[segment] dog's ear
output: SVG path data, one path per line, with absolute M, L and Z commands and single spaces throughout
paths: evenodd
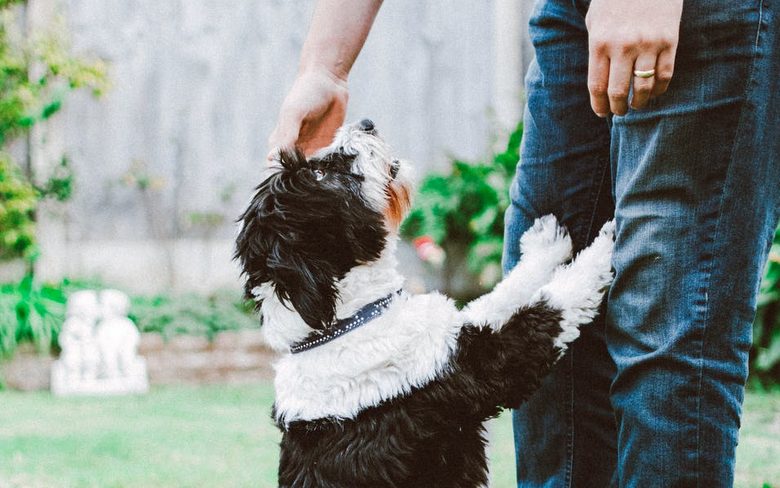
M 249 298 L 254 287 L 270 282 L 280 300 L 291 305 L 311 328 L 320 329 L 328 327 L 334 319 L 337 297 L 336 283 L 354 266 L 370 262 L 378 258 L 383 248 L 387 234 L 382 215 L 367 205 L 361 194 L 362 176 L 349 172 L 353 157 L 338 152 L 324 159 L 307 161 L 300 151 L 281 151 L 281 167 L 259 186 L 251 203 L 239 220 L 244 224 L 237 239 L 235 258 L 240 261 L 246 280 L 245 290 Z
M 338 273 L 330 263 L 307 252 L 287 229 L 276 229 L 265 221 L 256 218 L 257 212 L 248 212 L 244 220 L 244 226 L 237 240 L 236 257 L 241 263 L 246 280 L 244 289 L 246 298 L 255 300 L 257 310 L 265 297 L 254 296 L 253 290 L 265 283 L 270 283 L 279 300 L 295 309 L 309 326 L 315 329 L 325 329 L 334 319 L 337 294 L 335 284 Z
M 272 281 L 273 277 L 267 263 L 268 258 L 273 249 L 279 245 L 279 240 L 285 233 L 290 234 L 288 227 L 284 222 L 284 216 L 280 208 L 279 195 L 288 191 L 289 175 L 298 171 L 306 166 L 306 158 L 298 148 L 284 148 L 279 155 L 280 167 L 271 169 L 268 175 L 258 186 L 248 207 L 237 220 L 242 224 L 237 240 L 233 258 L 239 261 L 245 280 L 245 298 L 254 299 L 253 290 L 257 287 Z M 257 308 L 261 302 L 256 300 Z
M 336 301 L 338 296 L 336 285 L 337 272 L 331 263 L 304 252 L 287 243 L 278 247 L 268 261 L 269 267 L 274 278 L 275 291 L 280 301 L 288 303 L 296 310 L 307 325 L 314 329 L 325 329 L 332 323 L 335 316 Z
M 233 259 L 238 260 L 245 279 L 244 288 L 245 299 L 255 300 L 256 309 L 259 309 L 262 300 L 254 296 L 253 290 L 269 281 L 271 277 L 266 262 L 267 257 L 270 250 L 271 241 L 266 238 L 267 229 L 261 216 L 265 198 L 260 197 L 261 185 L 251 203 L 238 220 L 242 225 L 236 243 Z

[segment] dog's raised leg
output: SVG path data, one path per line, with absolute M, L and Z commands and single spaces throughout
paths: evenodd
M 488 326 L 495 329 L 503 326 L 517 310 L 528 303 L 541 287 L 550 281 L 556 268 L 571 257 L 572 245 L 570 236 L 558 223 L 554 215 L 547 215 L 536 220 L 531 228 L 524 233 L 520 240 L 521 259 L 509 274 L 489 293 L 469 303 L 463 310 L 464 322 L 479 326 Z
M 608 222 L 591 245 L 579 254 L 570 265 L 558 265 L 551 280 L 536 291 L 525 305 L 514 311 L 505 322 L 491 327 L 480 327 L 476 323 L 464 325 L 458 340 L 458 352 L 453 370 L 460 372 L 447 379 L 448 391 L 460 397 L 455 403 L 465 408 L 464 415 L 482 415 L 487 418 L 498 413 L 501 408 L 515 408 L 538 388 L 542 379 L 561 356 L 567 345 L 579 335 L 578 327 L 590 322 L 597 313 L 605 291 L 612 279 L 611 262 L 613 243 L 614 224 Z
M 565 351 L 567 344 L 579 336 L 579 326 L 590 323 L 596 315 L 605 290 L 610 284 L 612 280 L 611 258 L 614 245 L 615 221 L 609 221 L 604 225 L 591 245 L 579 253 L 571 264 L 561 266 L 555 270 L 552 280 L 541 288 L 530 302 L 543 301 L 553 308 L 561 311 L 562 316 L 561 325 L 563 332 L 556 338 L 555 346 Z

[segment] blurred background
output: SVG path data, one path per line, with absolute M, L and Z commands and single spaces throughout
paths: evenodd
M 259 321 L 241 297 L 238 269 L 231 259 L 236 220 L 257 183 L 278 109 L 294 77 L 314 1 L 252 0 L 0 0 L 0 393 L 0 486 L 274 486 L 278 436 L 270 421 L 272 355 L 259 338 Z M 518 161 L 523 75 L 532 56 L 525 28 L 532 0 L 439 1 L 393 0 L 385 3 L 351 76 L 348 121 L 370 116 L 397 154 L 415 162 L 420 182 L 415 208 L 404 226 L 401 259 L 411 290 L 441 289 L 464 301 L 491 287 L 500 277 L 501 232 L 508 187 Z M 52 363 L 61 355 L 60 339 L 67 297 L 78 290 L 116 288 L 130 295 L 129 316 L 140 332 L 139 353 L 145 358 L 152 387 L 148 394 L 126 397 L 56 397 L 49 393 Z M 780 295 L 780 232 L 768 263 L 754 334 L 750 385 L 738 459 L 738 486 L 780 486 Z M 491 425 L 492 487 L 513 487 L 513 448 L 506 414 Z
M 63 49 L 90 70 L 100 68 L 103 79 L 89 79 L 84 88 L 62 96 L 58 115 L 34 126 L 29 158 L 37 179 L 44 179 L 63 154 L 67 156 L 73 176 L 73 191 L 65 205 L 39 213 L 37 237 L 42 251 L 36 264 L 40 278 L 97 277 L 139 292 L 166 290 L 207 292 L 216 287 L 236 287 L 237 279 L 230 257 L 236 218 L 248 201 L 268 151 L 266 140 L 275 124 L 278 109 L 296 73 L 298 58 L 314 2 L 254 1 L 29 1 L 20 16 L 25 37 L 50 36 L 53 22 L 68 43 Z M 386 4 L 352 73 L 349 120 L 370 116 L 398 154 L 414 160 L 420 173 L 446 169 L 450 158 L 479 158 L 488 154 L 496 137 L 513 128 L 519 119 L 523 45 L 518 41 L 521 10 L 506 18 L 496 16 L 499 2 L 479 3 L 394 1 Z M 512 36 L 507 49 L 501 36 Z M 97 86 L 102 94 L 97 98 L 91 93 Z

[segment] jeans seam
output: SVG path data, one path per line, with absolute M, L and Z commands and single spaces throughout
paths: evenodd
M 567 378 L 570 390 L 569 404 L 567 421 L 566 458 L 564 482 L 564 488 L 571 488 L 573 481 L 574 447 L 574 438 L 576 434 L 574 430 L 574 423 L 575 397 L 573 373 L 575 348 L 571 348 L 568 355 L 569 359 Z M 597 185 L 590 185 L 596 190 L 591 190 L 589 197 L 589 205 L 591 209 L 591 214 L 585 230 L 585 246 L 589 242 L 593 231 L 595 218 L 598 211 L 598 202 L 602 193 L 604 182 L 607 174 L 608 160 L 606 164 L 602 164 L 602 172 Z M 603 158 L 598 155 L 598 160 L 603 162 Z
M 698 379 L 696 401 L 696 441 L 695 470 L 696 486 L 701 487 L 701 469 L 700 465 L 701 439 L 701 426 L 702 418 L 701 411 L 704 368 L 703 369 L 707 324 L 710 319 L 710 308 L 708 296 L 712 278 L 712 260 L 714 256 L 714 249 L 720 234 L 725 195 L 725 184 L 720 185 L 720 194 L 714 231 L 708 244 L 711 246 L 705 284 L 702 288 L 704 292 L 704 303 L 705 307 L 701 335 L 698 366 Z M 759 13 L 756 37 L 750 70 L 742 97 L 742 105 L 738 122 L 735 128 L 735 138 L 732 144 L 730 157 L 725 169 L 724 180 L 727 178 L 735 159 L 735 152 L 737 145 L 737 137 L 744 129 L 746 105 L 748 105 L 749 91 L 754 82 L 754 76 L 758 54 L 759 43 L 763 18 L 763 12 L 764 0 L 759 0 Z
M 594 232 L 594 224 L 598 208 L 598 202 L 601 196 L 609 165 L 609 160 L 608 158 L 604 161 L 603 158 L 599 158 L 601 162 L 607 163 L 602 165 L 601 177 L 598 185 L 594 185 L 596 188 L 595 194 L 591 200 L 591 207 L 592 209 L 590 219 L 587 230 L 586 239 L 586 246 Z
M 572 488 L 573 474 L 574 446 L 574 386 L 573 373 L 574 363 L 573 358 L 574 352 L 572 347 L 568 355 L 569 361 L 566 375 L 570 393 L 567 419 L 566 460 L 564 482 L 564 486 L 567 488 Z
M 758 51 L 761 29 L 761 25 L 763 22 L 763 12 L 764 0 L 759 0 L 759 13 L 758 26 L 755 39 L 754 46 L 754 52 Z M 752 69 L 751 71 L 751 79 L 752 77 Z M 753 70 L 756 69 L 754 65 Z
M 721 190 L 718 202 L 717 214 L 714 225 L 714 229 L 707 243 L 709 252 L 706 254 L 707 260 L 705 270 L 706 276 L 704 284 L 700 290 L 702 292 L 704 300 L 704 308 L 697 362 L 698 375 L 695 401 L 696 405 L 696 415 L 695 456 L 694 460 L 695 468 L 694 473 L 696 486 L 700 487 L 700 462 L 701 440 L 701 401 L 703 378 L 704 346 L 705 342 L 707 323 L 710 311 L 708 295 L 711 284 L 712 270 L 712 264 L 714 247 L 719 231 L 719 223 L 722 217 L 723 202 L 725 191 Z M 728 168 L 731 164 L 730 160 L 725 171 L 728 172 Z
M 571 488 L 573 481 L 574 447 L 574 439 L 575 435 L 574 426 L 575 395 L 573 373 L 575 348 L 571 348 L 568 355 L 569 361 L 567 372 L 567 380 L 569 388 L 569 403 L 567 411 L 566 459 L 565 464 L 564 487 Z M 589 197 L 589 205 L 591 209 L 591 214 L 585 229 L 585 246 L 589 242 L 593 229 L 593 224 L 595 220 L 598 209 L 598 202 L 602 192 L 602 188 L 607 174 L 607 164 L 602 164 L 602 172 L 597 185 L 591 185 L 591 188 L 595 187 L 595 190 L 591 190 Z M 599 156 L 599 161 L 604 160 Z

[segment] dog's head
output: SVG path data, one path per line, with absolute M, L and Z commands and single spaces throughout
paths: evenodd
M 371 120 L 363 121 L 340 128 L 331 145 L 307 159 L 300 150 L 281 150 L 277 164 L 269 169 L 269 174 L 258 187 L 250 205 L 240 218 L 243 225 L 237 240 L 235 257 L 239 260 L 246 280 L 245 291 L 248 298 L 263 299 L 252 291 L 269 284 L 279 300 L 292 306 L 309 326 L 316 329 L 327 328 L 334 319 L 337 296 L 337 283 L 353 267 L 376 260 L 385 247 L 388 236 L 396 232 L 409 206 L 411 189 L 408 164 L 392 157 L 386 144 L 378 135 Z

